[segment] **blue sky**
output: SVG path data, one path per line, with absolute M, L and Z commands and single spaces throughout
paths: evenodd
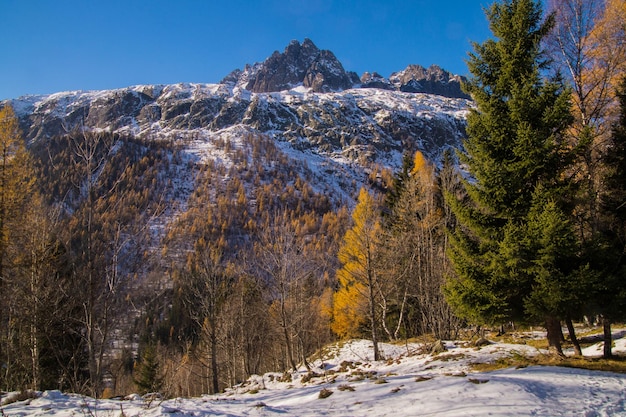
M 472 41 L 482 42 L 490 35 L 483 8 L 491 4 L 491 0 L 424 1 L 420 0 L 203 0 L 0 0 L 0 99 L 14 98 L 27 94 L 44 94 L 72 90 L 94 90 L 120 88 L 138 84 L 168 84 L 182 82 L 216 83 L 233 70 L 263 60 L 277 50 L 281 52 L 292 39 L 302 42 L 308 36 L 319 48 L 333 51 L 345 68 L 359 73 L 376 71 L 386 77 L 410 64 L 430 65 L 437 64 L 454 73 L 467 74 L 465 62 Z

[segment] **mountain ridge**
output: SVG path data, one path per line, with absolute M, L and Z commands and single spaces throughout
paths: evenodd
M 142 139 L 175 141 L 194 154 L 214 141 L 232 141 L 237 132 L 268 136 L 293 158 L 306 162 L 315 161 L 315 170 L 328 173 L 327 178 L 319 177 L 316 189 L 328 190 L 326 182 L 330 181 L 342 200 L 355 195 L 359 187 L 367 182 L 367 175 L 378 166 L 394 171 L 400 168 L 403 155 L 420 150 L 429 160 L 438 161 L 444 149 L 460 147 L 465 133 L 465 119 L 472 104 L 467 98 L 459 97 L 461 79 L 436 66 L 426 69 L 417 65 L 410 66 L 387 79 L 375 73 L 360 77 L 345 71 L 332 52 L 318 49 L 312 41 L 306 38 L 303 44 L 293 40 L 282 53 L 275 52 L 263 62 L 232 72 L 218 84 L 183 83 L 167 85 L 140 85 L 112 90 L 62 92 L 48 95 L 26 96 L 8 101 L 16 110 L 27 144 L 37 144 L 77 129 L 112 132 Z M 349 180 L 340 185 L 329 180 L 335 174 Z M 420 92 L 420 89 L 442 92 L 439 94 Z M 208 154 L 199 159 L 211 159 L 216 156 Z
M 359 77 L 354 71 L 346 71 L 341 63 L 330 50 L 320 50 L 310 39 L 305 38 L 301 45 L 297 40 L 292 40 L 282 53 L 276 51 L 263 62 L 245 66 L 243 70 L 236 69 L 221 80 L 220 84 L 232 84 L 255 93 L 266 93 L 288 90 L 298 86 L 303 86 L 315 92 L 341 91 L 356 88 L 380 88 L 404 92 L 434 94 L 452 98 L 461 98 L 470 99 L 469 95 L 463 92 L 461 86 L 466 77 L 451 74 L 437 65 L 431 65 L 428 69 L 413 63 L 403 70 L 392 73 L 388 79 L 375 72 L 366 72 Z

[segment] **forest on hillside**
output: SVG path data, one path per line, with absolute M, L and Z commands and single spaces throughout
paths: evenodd
M 227 140 L 214 144 L 232 163 L 194 159 L 174 141 L 144 139 L 82 128 L 26 146 L 11 106 L 0 108 L 0 292 L 5 300 L 0 307 L 0 390 L 57 389 L 100 397 L 158 391 L 167 396 L 193 396 L 220 391 L 257 373 L 288 370 L 308 365 L 308 359 L 331 341 L 352 338 L 372 339 L 375 359 L 382 359 L 377 343 L 430 335 L 437 339 L 455 339 L 467 328 L 543 325 L 553 354 L 562 356 L 563 326 L 580 355 L 573 323 L 586 317 L 599 317 L 605 330 L 605 356 L 611 356 L 611 323 L 626 319 L 626 3 L 620 0 L 551 0 L 545 10 L 534 0 L 502 0 L 485 9 L 493 38 L 474 46 L 468 57 L 470 76 L 464 88 L 476 104 L 469 116 L 463 150 L 446 153 L 440 165 L 426 160 L 420 152 L 406 155 L 399 173 L 373 165 L 354 206 L 338 206 L 311 186 L 305 169 L 282 153 L 270 137 L 244 132 L 235 145 Z

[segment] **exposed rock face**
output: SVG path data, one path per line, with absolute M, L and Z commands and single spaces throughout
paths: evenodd
M 376 72 L 370 73 L 366 72 L 360 77 L 361 84 L 361 88 L 377 88 L 389 90 L 393 90 L 396 88 L 390 83 L 391 82 Z
M 237 69 L 226 76 L 220 83 L 233 86 L 256 93 L 264 93 L 285 91 L 301 85 L 315 92 L 336 92 L 354 88 L 372 88 L 414 93 L 435 94 L 452 98 L 471 98 L 460 89 L 464 77 L 453 75 L 435 65 L 427 68 L 417 65 L 410 65 L 402 71 L 393 73 L 388 79 L 376 72 L 366 72 L 359 78 L 357 73 L 346 71 L 331 51 L 318 49 L 310 39 L 305 39 L 302 44 L 294 40 L 285 49 L 283 53 L 276 51 L 262 63 L 247 66 L 242 70 Z
M 461 98 L 470 99 L 469 95 L 463 92 L 460 85 L 464 81 L 464 77 L 453 75 L 438 66 L 434 65 L 428 68 L 417 65 L 409 65 L 405 70 L 393 73 L 388 80 L 376 72 L 366 72 L 360 77 L 361 88 L 374 88 L 399 91 L 410 93 L 417 93 L 434 94 L 452 98 Z
M 418 65 L 409 65 L 405 70 L 391 74 L 389 81 L 400 91 L 415 93 L 420 93 L 435 94 L 455 98 L 471 98 L 461 90 L 461 84 L 464 80 L 464 77 L 453 75 L 436 65 L 432 65 L 427 69 Z
M 311 40 L 305 39 L 301 45 L 298 41 L 292 41 L 282 53 L 275 52 L 261 64 L 257 64 L 253 67 L 248 67 L 243 71 L 236 71 L 228 75 L 222 82 L 234 82 L 240 84 L 246 82 L 245 89 L 256 93 L 284 91 L 299 85 L 310 88 L 316 92 L 340 91 L 351 88 L 354 83 L 354 76 L 346 72 L 342 65 L 331 51 L 318 49 Z
M 103 129 L 145 138 L 162 138 L 177 139 L 209 138 L 225 129 L 243 126 L 321 155 L 341 155 L 353 161 L 391 161 L 400 162 L 402 153 L 419 149 L 432 159 L 436 159 L 444 148 L 459 146 L 464 133 L 465 115 L 470 104 L 467 100 L 447 98 L 434 95 L 417 95 L 386 89 L 352 89 L 345 92 L 317 93 L 313 92 L 285 91 L 278 93 L 260 93 L 238 92 L 235 88 L 220 84 L 179 84 L 166 86 L 141 86 L 111 91 L 58 93 L 50 96 L 28 97 L 11 101 L 20 118 L 22 128 L 28 141 L 35 142 L 57 135 L 62 135 L 78 125 L 90 129 Z

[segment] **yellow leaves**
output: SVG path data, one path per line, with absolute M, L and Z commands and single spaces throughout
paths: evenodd
M 411 172 L 411 175 L 416 175 L 422 172 L 424 172 L 425 169 L 428 165 L 428 163 L 421 152 L 420 151 L 416 151 L 414 158 L 413 168 Z
M 338 253 L 338 257 L 343 266 L 337 273 L 340 287 L 334 296 L 333 301 L 334 320 L 332 326 L 334 332 L 344 337 L 356 336 L 359 328 L 367 318 L 367 312 L 368 300 L 366 296 L 368 289 L 372 287 L 375 274 L 374 267 L 374 258 L 381 241 L 382 228 L 380 224 L 379 202 L 362 187 L 359 194 L 358 202 L 352 214 L 353 227 L 347 231 Z
M 433 166 L 428 162 L 424 156 L 420 151 L 416 151 L 414 158 L 414 164 L 413 168 L 410 173 L 411 177 L 415 178 L 420 185 L 424 189 L 433 187 L 435 183 L 435 172 Z
M 626 71 L 626 2 L 622 0 L 607 0 L 604 12 L 593 28 L 589 37 L 590 41 L 589 57 L 591 64 L 582 71 L 582 80 L 588 93 L 588 100 L 593 111 L 597 113 L 597 118 L 602 122 L 614 120 L 618 111 L 617 107 L 616 92 L 618 86 Z M 603 123 L 605 128 L 609 127 L 611 123 Z
M 381 226 L 379 221 L 378 202 L 363 188 L 361 188 L 358 199 L 358 203 L 353 212 L 352 217 L 354 225 L 351 229 L 346 232 L 343 244 L 339 250 L 338 257 L 344 268 L 351 273 L 358 273 L 358 269 L 367 267 L 368 258 L 372 255 L 374 248 L 378 245 L 381 233 Z
M 362 284 L 356 282 L 349 286 L 343 286 L 334 294 L 333 301 L 333 312 L 334 318 L 330 328 L 341 337 L 347 338 L 359 336 L 359 328 L 365 323 L 367 315 L 367 300 L 364 294 L 365 289 Z
M 0 221 L 2 245 L 6 245 L 6 241 L 9 237 L 10 228 L 21 227 L 20 220 L 24 214 L 24 207 L 34 191 L 34 176 L 31 170 L 33 165 L 20 133 L 17 118 L 11 106 L 7 105 L 0 110 Z M 13 221 L 16 224 L 8 224 Z M 4 256 L 3 252 L 0 256 Z
M 20 136 L 18 122 L 17 118 L 11 106 L 7 105 L 0 109 L 0 145 L 4 154 L 5 149 L 15 149 L 19 144 Z

